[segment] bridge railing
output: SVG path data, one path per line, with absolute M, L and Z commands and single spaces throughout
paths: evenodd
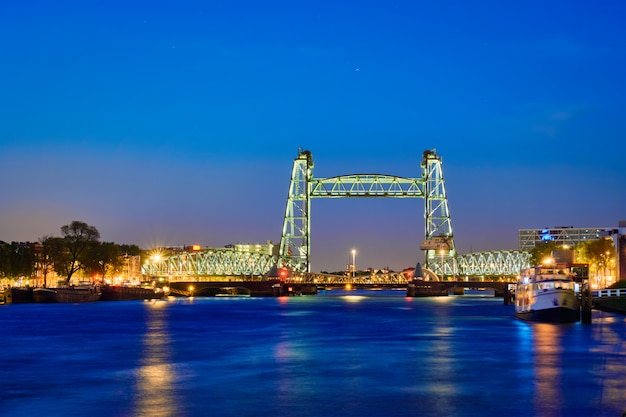
M 329 285 L 342 285 L 346 284 L 357 285 L 406 285 L 410 281 L 401 273 L 385 273 L 359 276 L 345 275 L 338 275 L 315 273 L 307 273 L 300 276 L 294 276 L 287 279 L 288 282 L 299 282 L 312 284 Z
M 592 297 L 596 298 L 617 297 L 626 297 L 626 288 L 624 289 L 610 289 L 596 290 L 592 291 Z

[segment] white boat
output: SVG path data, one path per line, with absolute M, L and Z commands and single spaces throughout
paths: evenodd
M 554 266 L 537 266 L 524 271 L 516 286 L 515 293 L 515 316 L 520 319 L 553 323 L 568 323 L 580 321 L 580 307 L 576 291 L 576 284 L 567 268 Z

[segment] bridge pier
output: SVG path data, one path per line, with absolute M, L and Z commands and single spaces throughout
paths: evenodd
M 507 283 L 504 287 L 504 292 L 503 296 L 504 298 L 504 305 L 508 305 L 514 302 L 514 295 L 515 295 L 514 291 L 511 291 L 510 286 L 511 285 Z
M 409 297 L 415 297 L 416 290 L 415 288 L 415 284 L 409 284 L 408 283 L 406 296 Z
M 592 324 L 592 299 L 591 288 L 588 281 L 586 284 L 582 282 L 581 299 L 581 322 L 584 324 Z

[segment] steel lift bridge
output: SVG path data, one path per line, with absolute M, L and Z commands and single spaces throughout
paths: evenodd
M 195 279 L 208 276 L 241 275 L 261 275 L 274 274 L 278 268 L 287 268 L 306 282 L 321 277 L 310 272 L 310 255 L 311 251 L 310 228 L 311 200 L 315 198 L 420 198 L 424 200 L 424 238 L 421 249 L 425 251 L 424 273 L 433 279 L 488 275 L 512 276 L 528 265 L 528 252 L 510 251 L 480 252 L 459 257 L 456 251 L 442 168 L 441 159 L 434 150 L 424 150 L 420 166 L 422 171 L 420 178 L 405 178 L 396 176 L 375 174 L 360 174 L 321 178 L 313 177 L 313 159 L 310 151 L 299 149 L 298 156 L 294 160 L 278 255 L 238 252 L 231 248 L 209 249 L 167 257 L 159 261 L 147 262 L 143 267 L 144 273 L 150 275 L 167 276 L 172 280 L 183 279 Z M 372 282 L 378 281 L 372 275 Z

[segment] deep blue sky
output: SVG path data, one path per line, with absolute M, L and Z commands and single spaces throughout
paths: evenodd
M 577 2 L 567 1 L 317 1 L 188 1 L 166 2 L 5 0 L 0 3 L 0 240 L 36 240 L 77 219 L 98 227 L 104 240 L 143 246 L 191 244 L 219 247 L 230 243 L 279 242 L 293 159 L 299 146 L 312 151 L 317 178 L 362 172 L 419 177 L 422 151 L 434 147 L 441 156 L 458 252 L 517 248 L 517 229 L 553 226 L 614 226 L 626 217 L 626 3 L 622 1 Z M 343 269 L 355 247 L 358 267 L 412 267 L 422 256 L 417 249 L 423 236 L 423 200 L 314 200 L 312 210 L 312 269 Z

